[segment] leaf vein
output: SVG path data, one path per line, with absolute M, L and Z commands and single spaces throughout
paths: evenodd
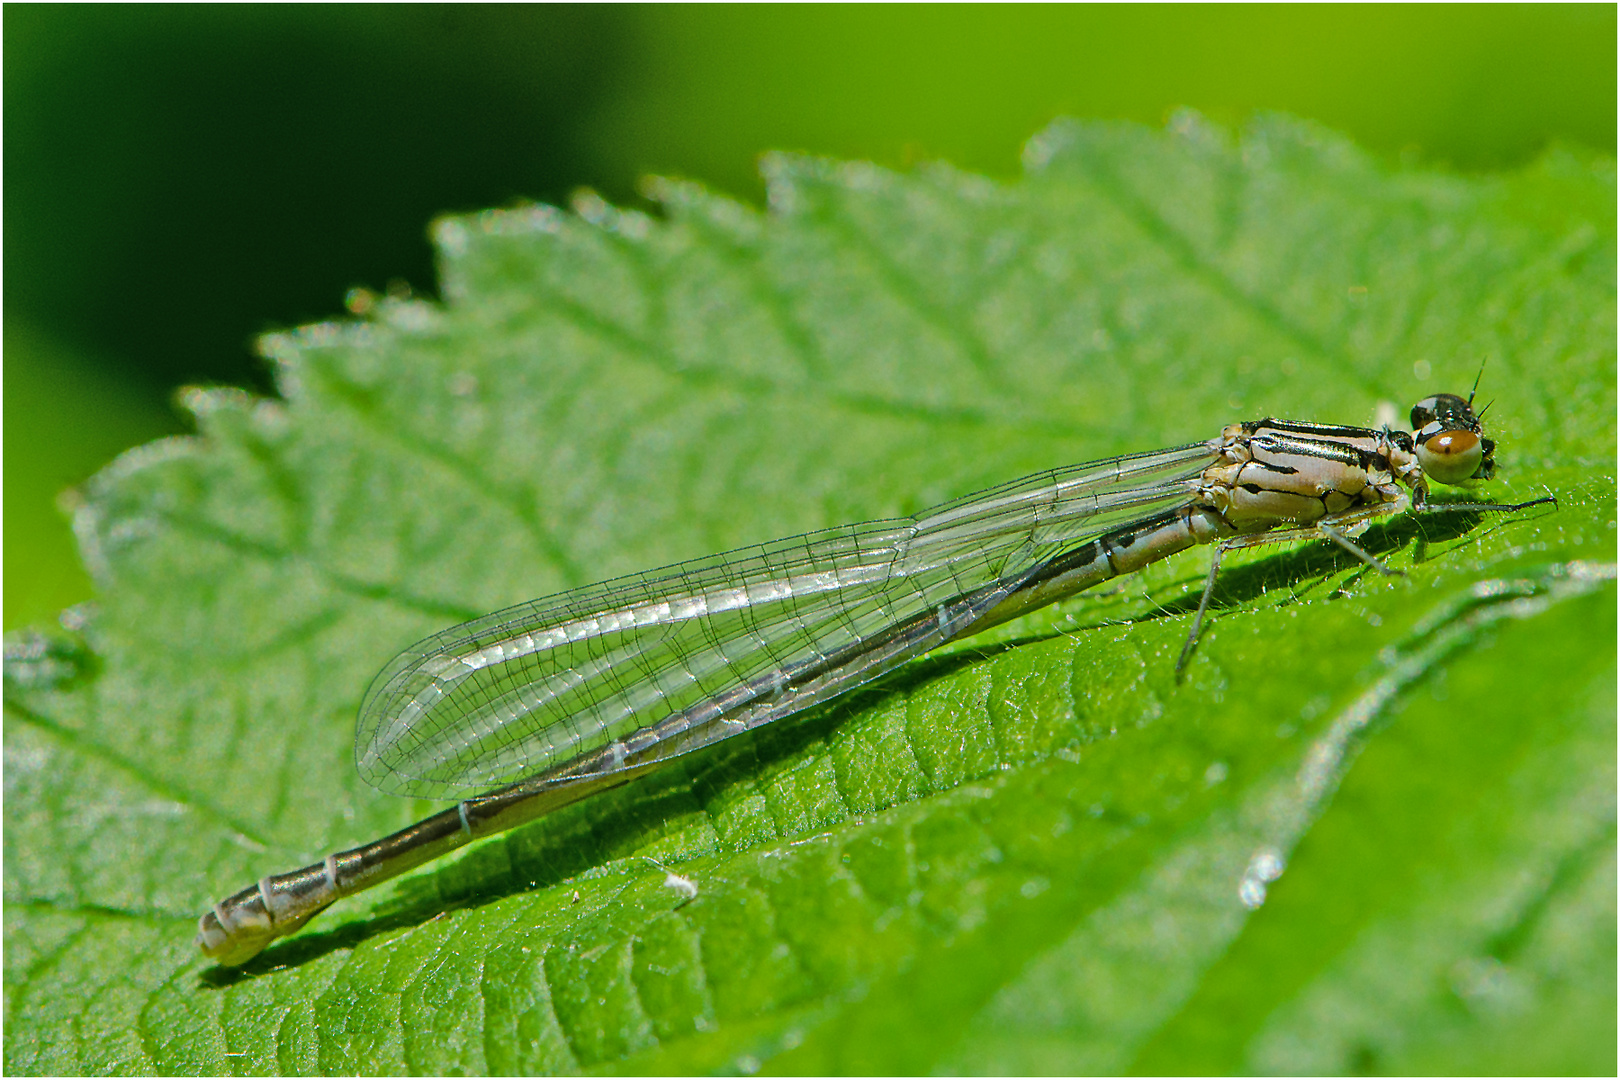
M 236 833 L 257 843 L 268 846 L 268 841 L 250 826 L 197 794 L 161 778 L 133 760 L 106 746 L 22 704 L 10 700 L 4 704 L 6 712 L 33 727 L 52 736 L 76 752 L 107 765 L 131 777 L 147 788 L 171 801 L 196 810 Z

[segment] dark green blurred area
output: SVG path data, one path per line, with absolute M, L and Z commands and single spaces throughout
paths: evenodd
M 528 199 L 560 202 L 581 185 L 634 202 L 638 177 L 651 172 L 685 175 L 758 204 L 757 154 L 789 148 L 900 165 L 934 157 L 1004 178 L 1017 175 L 1022 142 L 1057 114 L 1159 122 L 1182 104 L 1234 125 L 1255 109 L 1279 109 L 1321 121 L 1396 159 L 1471 170 L 1517 166 L 1556 140 L 1614 154 L 1616 119 L 1615 6 L 1204 7 L 85 7 L 8 5 L 5 9 L 5 627 L 43 621 L 90 594 L 58 497 L 128 446 L 185 428 L 169 398 L 185 382 L 235 383 L 268 392 L 271 378 L 251 349 L 258 332 L 340 314 L 346 289 L 401 282 L 429 294 L 435 285 L 425 226 L 435 215 Z

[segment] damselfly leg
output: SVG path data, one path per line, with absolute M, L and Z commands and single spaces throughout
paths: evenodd
M 1398 508 L 1393 503 L 1362 508 L 1319 521 L 1309 526 L 1244 535 L 1219 542 L 1213 546 L 1211 564 L 1192 625 L 1177 660 L 1174 673 L 1179 682 L 1201 635 L 1224 553 L 1228 551 L 1284 543 L 1327 539 L 1384 576 L 1406 576 L 1404 571 L 1391 567 L 1355 543 L 1351 535 L 1375 518 L 1394 512 Z M 1545 504 L 1556 505 L 1556 498 L 1551 495 L 1519 503 L 1428 503 L 1407 508 L 1407 512 L 1416 515 L 1467 512 L 1485 513 L 1490 512 L 1510 513 Z

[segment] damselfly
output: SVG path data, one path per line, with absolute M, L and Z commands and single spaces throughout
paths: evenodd
M 396 794 L 464 800 L 398 833 L 293 872 L 266 877 L 203 914 L 197 941 L 204 954 L 228 966 L 242 963 L 329 905 L 464 845 L 641 775 L 672 759 L 827 701 L 938 647 L 1198 544 L 1216 544 L 1206 587 L 1177 665 L 1179 674 L 1199 633 L 1225 551 L 1298 539 L 1328 539 L 1383 573 L 1393 572 L 1353 543 L 1351 534 L 1377 516 L 1397 512 L 1513 511 L 1539 503 L 1429 504 L 1428 481 L 1455 484 L 1491 476 L 1495 451 L 1468 399 L 1441 393 L 1412 408 L 1412 432 L 1267 420 L 1230 425 L 1212 439 L 1040 473 L 907 517 L 835 528 L 680 564 L 519 605 L 443 631 L 403 651 L 376 676 L 361 706 L 356 739 L 357 766 L 368 783 Z

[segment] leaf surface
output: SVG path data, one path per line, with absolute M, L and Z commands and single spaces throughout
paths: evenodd
M 1031 141 L 1027 178 L 1005 186 L 938 165 L 900 176 L 866 164 L 770 157 L 768 214 L 671 180 L 651 185 L 661 217 L 581 199 L 571 213 L 529 206 L 440 222 L 443 302 L 359 296 L 360 317 L 266 339 L 283 400 L 194 391 L 198 434 L 133 450 L 91 483 L 75 526 L 102 600 L 71 632 L 11 640 L 6 682 L 5 1063 L 10 1073 L 1613 1071 L 1615 1061 L 1614 167 L 1556 150 L 1519 174 L 1470 178 L 1389 169 L 1322 129 L 1270 116 L 1235 136 L 1182 115 L 1165 130 L 1061 122 Z M 1483 493 L 1509 501 L 1554 491 L 1560 505 L 1482 520 L 1435 516 L 1374 526 L 1363 543 L 1408 575 L 1385 580 L 1317 544 L 1234 556 L 1185 683 L 1171 673 L 1207 563 L 1190 554 L 933 656 L 797 722 L 743 737 L 338 906 L 237 973 L 208 965 L 190 942 L 197 914 L 228 891 L 393 830 L 432 808 L 368 790 L 352 769 L 352 719 L 369 679 L 398 649 L 456 620 L 606 577 L 847 521 L 903 514 L 1037 469 L 1207 437 L 1231 420 L 1271 415 L 1357 424 L 1437 390 L 1466 391 L 1481 360 L 1502 473 Z

